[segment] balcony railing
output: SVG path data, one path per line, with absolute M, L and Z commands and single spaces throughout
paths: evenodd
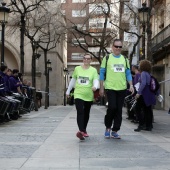
M 152 37 L 151 44 L 151 48 L 152 52 L 155 52 L 162 47 L 163 47 L 169 43 L 170 43 L 170 24 L 161 31 L 153 38 Z

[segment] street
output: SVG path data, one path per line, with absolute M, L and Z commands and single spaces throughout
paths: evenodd
M 122 169 L 131 170 L 166 170 L 170 169 L 170 115 L 168 115 L 167 111 L 158 110 L 154 110 L 154 127 L 152 132 L 143 131 L 139 132 L 133 132 L 137 125 L 132 123 L 126 119 L 127 115 L 125 114 L 126 108 L 123 109 L 123 120 L 121 129 L 119 133 L 123 139 L 104 139 L 104 132 L 105 128 L 104 123 L 104 117 L 106 109 L 104 106 L 100 106 L 94 105 L 91 110 L 91 115 L 87 130 L 90 136 L 85 141 L 81 141 L 76 137 L 77 127 L 75 106 L 51 106 L 47 109 L 41 107 L 38 112 L 33 111 L 30 113 L 22 115 L 23 118 L 0 125 L 0 170 L 124 170 Z

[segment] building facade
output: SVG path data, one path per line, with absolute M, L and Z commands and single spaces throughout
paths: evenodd
M 170 85 L 169 87 L 170 80 L 169 82 L 170 76 L 170 19 L 170 0 L 149 0 L 145 1 L 143 0 L 139 1 L 129 0 L 122 0 L 121 3 L 123 4 L 120 9 L 121 19 L 121 24 L 122 28 L 129 32 L 136 32 L 140 36 L 141 36 L 140 40 L 138 44 L 135 48 L 136 52 L 133 57 L 132 64 L 138 63 L 142 59 L 149 59 L 152 63 L 153 67 L 152 70 L 152 74 L 157 78 L 159 82 L 162 82 L 160 92 L 164 96 L 164 101 L 161 103 L 157 102 L 155 108 L 168 110 L 170 106 L 169 99 Z M 133 48 L 135 43 L 137 42 L 137 38 L 126 32 L 121 32 L 123 38 L 127 45 L 127 52 L 129 56 Z M 144 23 L 139 20 L 139 9 L 147 7 L 147 19 Z M 146 6 L 143 6 L 145 2 Z M 133 13 L 132 11 L 133 8 Z
M 101 38 L 103 33 L 104 23 L 106 22 L 106 18 L 104 15 L 103 11 L 107 12 L 108 11 L 108 7 L 106 2 L 101 0 L 96 1 L 88 0 L 63 0 L 62 2 L 62 6 L 63 14 L 65 15 L 68 29 L 73 29 L 70 31 L 68 31 L 67 56 L 67 64 L 70 75 L 71 76 L 75 66 L 80 65 L 81 65 L 84 53 L 86 52 L 86 48 L 89 52 L 91 52 L 97 56 L 99 56 L 100 50 L 100 44 L 102 40 Z M 111 8 L 111 12 L 109 15 L 107 23 L 107 28 L 106 32 L 108 40 L 109 43 L 106 47 L 109 53 L 110 52 L 111 52 L 110 44 L 112 43 L 113 36 L 108 35 L 108 31 L 113 30 L 114 27 L 113 27 L 110 22 L 112 15 L 113 10 L 115 14 L 119 12 L 117 7 L 116 9 L 114 5 L 109 5 L 110 10 Z M 75 26 L 86 34 L 90 35 L 92 35 L 87 38 L 86 39 L 84 35 L 80 36 L 80 34 L 76 37 L 74 34 L 73 30 Z M 90 64 L 94 66 L 99 70 L 100 64 L 98 60 L 94 58 L 93 57 L 93 62 Z M 80 43 L 84 47 L 82 48 L 80 47 Z M 111 1 L 108 1 L 108 4 L 111 4 Z
M 67 65 L 66 52 L 67 45 L 65 39 L 60 38 L 62 39 L 56 43 L 56 47 L 51 50 L 47 52 L 47 59 L 50 59 L 52 63 L 51 62 L 52 70 L 49 74 L 49 104 L 52 105 L 59 105 L 63 104 L 64 96 L 64 74 L 63 70 L 66 65 Z M 5 65 L 7 65 L 11 70 L 16 69 L 20 70 L 20 65 L 21 61 L 20 56 L 20 30 L 19 26 L 15 31 L 16 32 L 11 32 L 11 28 L 13 27 L 12 22 L 13 17 L 14 13 L 10 13 L 8 23 L 6 24 L 5 33 L 5 42 L 4 57 Z M 24 42 L 24 71 L 23 78 L 29 80 L 27 81 L 31 81 L 32 79 L 31 74 L 32 76 L 32 58 L 33 54 L 31 45 L 30 40 L 25 35 Z M 40 58 L 36 60 L 36 90 L 40 90 L 45 92 L 45 77 L 44 73 L 45 69 L 44 57 L 44 53 L 40 48 L 39 52 L 42 56 Z M 8 6 L 9 1 L 7 0 L 6 2 Z M 63 24 L 65 23 L 64 19 L 62 20 Z M 44 101 L 44 92 L 43 95 L 43 100 L 41 101 Z M 1 45 L 2 43 L 1 42 L 0 47 L 2 47 Z
M 170 101 L 169 103 L 170 95 L 169 96 L 170 88 L 170 81 L 168 81 L 170 78 L 170 0 L 155 0 L 153 4 L 151 4 L 151 1 L 148 1 L 148 6 L 152 5 L 152 14 L 151 23 L 152 37 L 151 41 L 152 61 L 154 65 L 153 68 L 153 72 L 157 77 L 160 82 L 164 81 L 166 82 L 161 83 L 161 93 L 164 97 L 164 102 L 158 107 L 161 108 L 168 110 L 170 106 Z

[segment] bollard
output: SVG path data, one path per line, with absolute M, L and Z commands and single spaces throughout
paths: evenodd
M 38 111 L 38 105 L 36 97 L 36 89 L 34 88 L 32 88 L 32 93 L 34 104 L 34 110 L 37 111 Z

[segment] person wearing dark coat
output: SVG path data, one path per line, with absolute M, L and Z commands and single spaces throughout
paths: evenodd
M 7 84 L 8 80 L 8 78 L 6 74 L 8 70 L 8 67 L 3 65 L 3 66 L 0 67 L 0 94 L 1 96 L 5 96 L 9 91 Z
M 20 93 L 21 94 L 22 93 L 20 88 L 21 84 L 20 79 L 19 81 L 18 76 L 19 70 L 15 69 L 13 70 L 13 74 L 9 79 L 9 83 L 10 91 L 14 92 L 15 93 Z
M 153 114 L 152 106 L 156 104 L 156 97 L 155 93 L 154 93 L 150 90 L 151 70 L 151 65 L 150 61 L 146 60 L 141 60 L 140 63 L 139 67 L 141 74 L 140 80 L 140 84 L 139 89 L 135 97 L 136 99 L 140 104 L 143 109 L 144 116 L 139 113 L 139 124 L 138 128 L 133 131 L 139 132 L 140 130 L 144 130 L 151 131 L 153 126 L 152 124 Z M 145 123 L 145 128 L 144 126 Z

